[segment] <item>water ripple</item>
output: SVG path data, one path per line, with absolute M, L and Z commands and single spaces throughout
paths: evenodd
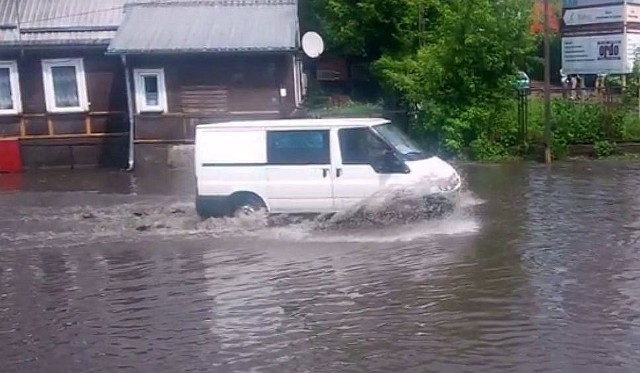
M 593 162 L 555 166 L 551 171 L 535 165 L 470 166 L 466 169 L 467 183 L 474 193 L 464 204 L 466 209 L 441 220 L 375 230 L 317 232 L 308 220 L 270 226 L 263 220 L 232 220 L 198 221 L 187 195 L 116 195 L 82 192 L 29 192 L 0 196 L 0 358 L 3 372 L 170 372 L 183 371 L 250 372 L 640 372 L 640 263 L 638 259 L 640 166 L 627 163 L 614 164 Z

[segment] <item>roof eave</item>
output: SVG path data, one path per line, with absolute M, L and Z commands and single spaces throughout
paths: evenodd
M 296 47 L 259 48 L 255 48 L 218 48 L 196 49 L 191 49 L 187 48 L 181 49 L 108 49 L 106 54 L 121 55 L 165 55 L 188 54 L 222 54 L 245 53 L 274 53 L 295 52 L 300 49 Z
M 96 47 L 107 48 L 109 44 L 109 40 L 98 40 L 94 41 L 90 40 L 82 41 L 75 40 L 71 41 L 65 40 L 53 40 L 49 41 L 35 41 L 31 42 L 27 41 L 0 41 L 0 47 L 5 48 L 35 48 L 58 47 Z

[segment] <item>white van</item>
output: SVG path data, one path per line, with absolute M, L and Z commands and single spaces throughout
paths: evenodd
M 387 187 L 417 184 L 424 179 L 431 179 L 434 188 L 427 193 L 455 193 L 460 189 L 461 180 L 455 169 L 437 157 L 430 157 L 396 126 L 384 118 L 333 118 L 329 119 L 290 119 L 255 121 L 243 121 L 197 125 L 195 139 L 195 171 L 197 182 L 196 208 L 199 215 L 205 217 L 247 214 L 263 209 L 273 214 L 319 214 L 340 212 Z

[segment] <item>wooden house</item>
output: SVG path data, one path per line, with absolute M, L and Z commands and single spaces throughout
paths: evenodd
M 0 137 L 20 138 L 23 160 L 26 166 L 85 165 L 132 166 L 133 143 L 187 143 L 193 140 L 195 125 L 200 122 L 232 119 L 285 118 L 294 115 L 302 100 L 297 0 L 99 0 L 0 0 Z

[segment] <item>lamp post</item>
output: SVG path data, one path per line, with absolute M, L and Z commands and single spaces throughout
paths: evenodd
M 549 17 L 549 0 L 544 0 L 544 82 L 544 110 L 545 132 L 545 163 L 550 164 L 552 160 L 551 145 L 551 118 L 550 73 L 550 52 Z

